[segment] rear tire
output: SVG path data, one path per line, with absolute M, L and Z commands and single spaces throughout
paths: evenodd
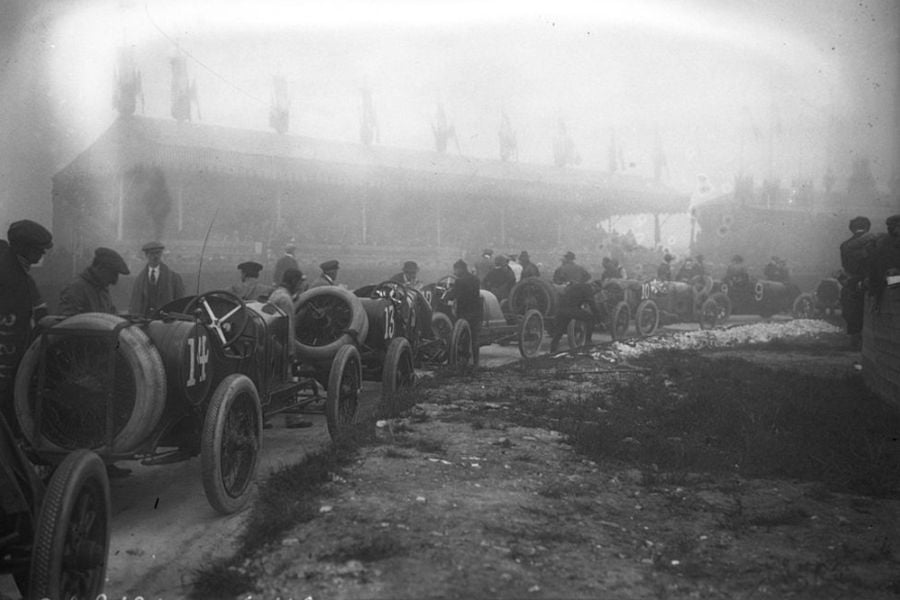
M 472 340 L 471 327 L 466 319 L 460 318 L 455 323 L 452 331 L 449 354 L 449 364 L 452 366 L 463 366 L 471 363 L 473 358 L 473 344 L 478 342 Z
M 207 409 L 201 440 L 201 472 L 204 489 L 209 502 L 214 509 L 223 514 L 231 514 L 243 508 L 250 499 L 257 469 L 262 437 L 262 415 L 260 401 L 256 387 L 247 376 L 240 374 L 228 375 L 217 387 Z
M 619 340 L 624 338 L 627 332 L 631 319 L 629 305 L 625 302 L 620 300 L 614 307 L 610 316 L 610 333 L 614 341 Z
M 582 347 L 585 343 L 586 331 L 586 327 L 583 321 L 575 319 L 571 319 L 567 326 L 567 340 L 570 350 Z
M 362 367 L 360 354 L 354 345 L 345 345 L 339 349 L 332 362 L 328 380 L 328 385 L 325 410 L 328 430 L 332 440 L 336 440 L 345 430 L 347 426 L 351 425 L 355 422 L 359 404 L 359 395 L 362 379 Z
M 56 470 L 51 479 L 39 513 L 32 555 L 27 597 L 40 598 L 96 598 L 102 593 L 105 583 L 110 537 L 110 491 L 104 463 L 96 454 L 87 450 L 78 450 L 69 454 Z
M 531 358 L 538 355 L 544 332 L 543 318 L 540 312 L 535 309 L 530 309 L 525 313 L 519 330 L 518 343 L 519 350 L 521 355 L 526 358 Z
M 637 307 L 634 319 L 636 330 L 639 336 L 644 337 L 651 335 L 657 330 L 660 318 L 660 313 L 657 303 L 653 300 L 648 299 L 640 302 Z

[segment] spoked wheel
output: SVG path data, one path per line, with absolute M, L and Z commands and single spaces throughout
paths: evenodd
M 359 396 L 362 379 L 362 367 L 360 354 L 354 345 L 344 345 L 339 349 L 332 362 L 329 376 L 325 411 L 328 430 L 332 439 L 336 440 L 345 429 L 355 421 L 359 403 Z
M 586 326 L 584 322 L 580 320 L 573 319 L 569 321 L 567 328 L 567 340 L 570 350 L 578 348 L 584 345 L 586 334 Z
M 652 335 L 656 330 L 659 324 L 660 315 L 658 306 L 655 301 L 647 299 L 638 304 L 635 315 L 635 325 L 638 335 L 642 337 Z
M 538 354 L 543 337 L 544 331 L 543 318 L 540 312 L 535 309 L 530 309 L 525 313 L 519 330 L 518 343 L 520 353 L 523 357 L 530 358 Z
M 626 302 L 620 300 L 614 307 L 610 316 L 610 333 L 613 340 L 623 339 L 627 332 L 630 322 L 630 310 Z
M 473 358 L 473 342 L 471 331 L 468 321 L 464 319 L 459 318 L 454 325 L 451 337 L 449 353 L 449 364 L 452 366 L 461 366 L 471 363 Z
M 69 454 L 52 475 L 38 518 L 31 565 L 28 598 L 96 598 L 101 594 L 104 586 L 110 538 L 110 491 L 104 463 L 96 454 L 87 450 L 78 450 Z
M 401 390 L 413 387 L 416 380 L 411 347 L 408 341 L 402 337 L 391 339 L 385 358 L 382 375 L 382 402 L 390 404 L 393 409 L 393 397 Z
M 815 299 L 811 293 L 801 293 L 794 301 L 792 307 L 792 317 L 799 319 L 807 319 L 814 318 L 816 312 L 815 307 Z
M 199 310 L 199 318 L 209 326 L 215 333 L 223 348 L 229 348 L 234 345 L 249 325 L 251 318 L 247 313 L 245 303 L 238 297 L 230 292 L 222 291 L 211 291 L 196 297 L 188 303 L 185 309 L 185 313 L 192 314 Z
M 432 313 L 432 329 L 437 339 L 441 342 L 440 347 L 431 358 L 434 362 L 440 363 L 447 362 L 449 355 L 449 349 L 453 331 L 453 323 L 447 315 L 439 312 Z
M 716 293 L 702 303 L 699 313 L 698 318 L 701 329 L 711 329 L 717 325 L 725 322 L 730 317 L 731 311 L 730 300 L 724 294 Z
M 240 374 L 231 374 L 222 381 L 215 390 L 207 410 L 201 440 L 201 472 L 204 489 L 208 500 L 214 509 L 224 514 L 234 513 L 244 507 L 250 498 L 257 468 L 262 436 L 262 418 L 260 400 L 255 385 L 247 376 Z

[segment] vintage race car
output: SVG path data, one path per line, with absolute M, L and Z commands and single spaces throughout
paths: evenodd
M 11 574 L 24 598 L 98 598 L 104 587 L 110 540 L 110 490 L 104 464 L 95 453 L 85 450 L 78 450 L 68 454 L 45 484 L 14 439 L 8 423 L 0 415 L 0 574 Z
M 532 308 L 527 309 L 520 313 L 504 312 L 499 301 L 493 293 L 486 290 L 480 290 L 483 309 L 483 319 L 477 340 L 472 339 L 471 327 L 466 320 L 457 318 L 454 304 L 444 300 L 444 295 L 452 286 L 455 280 L 454 276 L 447 276 L 433 284 L 426 285 L 423 289 L 423 296 L 432 308 L 432 329 L 436 332 L 436 336 L 448 339 L 448 361 L 452 364 L 463 364 L 472 359 L 471 348 L 474 343 L 480 346 L 517 343 L 520 354 L 525 358 L 537 356 L 544 333 L 544 318 L 539 310 Z
M 813 292 L 805 292 L 798 295 L 792 305 L 792 315 L 796 318 L 815 318 L 823 316 L 829 317 L 834 315 L 841 309 L 841 296 L 843 287 L 839 279 L 835 277 L 829 277 L 821 280 Z
M 640 296 L 640 285 L 637 281 L 637 297 L 629 282 L 601 286 L 597 281 L 592 282 L 595 288 L 594 297 L 598 306 L 605 309 L 606 317 L 600 325 L 602 329 L 608 331 L 613 339 L 620 339 L 625 336 L 630 323 L 631 315 L 641 303 L 634 300 Z M 529 310 L 537 310 L 545 319 L 551 322 L 556 317 L 559 305 L 560 297 L 566 286 L 554 284 L 539 278 L 526 278 L 517 283 L 511 290 L 509 303 L 512 310 L 517 313 Z M 570 348 L 583 345 L 585 330 L 583 322 L 571 321 L 567 327 L 567 337 Z M 630 301 L 636 306 L 629 306 Z
M 303 293 L 298 299 L 295 330 L 300 356 L 305 360 L 322 360 L 347 347 L 353 347 L 360 360 L 360 377 L 364 380 L 381 381 L 383 397 L 415 384 L 415 363 L 421 349 L 432 340 L 428 315 L 421 312 L 428 307 L 418 291 L 396 282 L 388 281 L 380 284 L 362 287 L 355 292 L 336 286 L 320 286 Z
M 795 284 L 761 279 L 751 279 L 745 284 L 736 284 L 725 281 L 716 281 L 713 285 L 712 292 L 721 292 L 728 297 L 730 304 L 727 314 L 723 316 L 725 320 L 733 314 L 744 315 L 758 315 L 767 318 L 781 312 L 791 312 L 795 300 L 800 294 L 799 288 Z
M 325 409 L 330 434 L 335 436 L 355 418 L 360 384 L 360 359 L 355 347 L 342 348 L 332 356 L 293 364 L 290 358 L 289 317 L 274 305 L 257 302 L 246 303 L 227 291 L 216 291 L 180 299 L 163 307 L 152 319 L 135 319 L 100 313 L 86 313 L 66 318 L 50 317 L 24 356 L 16 378 L 15 407 L 17 418 L 35 460 L 52 464 L 71 451 L 84 448 L 96 451 L 106 462 L 136 458 L 148 465 L 164 464 L 200 455 L 203 486 L 210 504 L 221 513 L 232 513 L 243 507 L 249 499 L 257 468 L 264 417 L 278 412 L 301 408 L 320 399 L 315 381 L 326 388 Z

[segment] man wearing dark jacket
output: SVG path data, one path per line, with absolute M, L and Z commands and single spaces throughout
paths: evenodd
M 510 290 L 516 283 L 515 274 L 509 266 L 509 261 L 507 257 L 503 255 L 497 255 L 494 260 L 494 268 L 485 275 L 481 283 L 484 289 L 494 294 L 500 302 L 508 298 Z
M 477 366 L 479 361 L 479 348 L 478 339 L 483 318 L 483 303 L 480 293 L 480 284 L 478 278 L 469 272 L 467 264 L 462 260 L 458 260 L 453 267 L 456 278 L 452 286 L 445 294 L 443 300 L 448 301 L 456 300 L 456 317 L 466 319 L 470 326 L 472 339 L 472 352 L 473 364 Z
M 147 264 L 137 275 L 133 285 L 129 309 L 129 313 L 135 316 L 150 317 L 162 306 L 185 295 L 184 285 L 181 276 L 162 262 L 162 253 L 165 248 L 163 244 L 157 241 L 145 243 L 142 249 L 147 259 Z
M 14 382 L 17 369 L 31 338 L 33 324 L 46 315 L 46 306 L 29 272 L 31 266 L 40 262 L 46 251 L 52 247 L 52 235 L 48 230 L 34 221 L 24 220 L 12 223 L 8 231 L 8 242 L 0 240 L 0 411 L 17 436 L 19 431 L 14 409 Z
M 586 327 L 584 345 L 590 344 L 593 331 L 596 322 L 602 320 L 604 313 L 596 303 L 594 299 L 595 288 L 590 283 L 571 283 L 562 292 L 557 316 L 554 318 L 550 349 L 551 354 L 557 352 L 561 336 L 566 333 L 569 322 L 574 319 L 583 321 Z
M 299 270 L 299 266 L 295 256 L 296 246 L 292 243 L 288 243 L 284 249 L 284 255 L 279 258 L 275 266 L 273 276 L 273 284 L 276 286 L 281 284 L 285 272 L 289 269 L 295 269 Z
M 523 268 L 521 276 L 521 279 L 525 279 L 531 277 L 540 277 L 540 272 L 537 266 L 530 261 L 530 257 L 528 252 L 523 250 L 519 256 L 519 263 Z
M 89 312 L 118 313 L 112 302 L 108 287 L 117 283 L 120 274 L 129 274 L 129 270 L 123 258 L 114 250 L 102 247 L 98 247 L 95 252 L 92 264 L 81 273 L 66 287 L 60 292 L 59 314 L 66 316 Z
M 553 278 L 553 283 L 559 284 L 576 283 L 583 283 L 589 281 L 591 276 L 585 268 L 575 263 L 576 255 L 572 252 L 568 250 L 562 258 L 561 264 L 554 273 Z
M 852 236 L 840 245 L 840 253 L 843 272 L 841 294 L 841 306 L 842 316 L 846 323 L 846 330 L 850 340 L 851 347 L 858 349 L 861 345 L 861 336 L 863 321 L 865 291 L 863 287 L 863 282 L 868 273 L 869 265 L 874 249 L 875 235 L 870 232 L 871 222 L 867 217 L 859 216 L 849 221 L 849 226 Z
M 263 265 L 254 261 L 247 261 L 238 265 L 238 269 L 241 273 L 241 282 L 234 284 L 231 288 L 232 293 L 245 301 L 256 301 L 268 297 L 273 291 L 273 287 L 266 284 L 260 283 L 259 278 Z

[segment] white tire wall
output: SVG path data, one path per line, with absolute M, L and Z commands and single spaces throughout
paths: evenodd
M 159 421 L 165 408 L 167 382 L 162 360 L 159 353 L 142 330 L 136 326 L 126 326 L 119 331 L 116 355 L 127 367 L 134 381 L 133 405 L 127 418 L 115 434 L 111 450 L 115 454 L 126 454 L 135 450 L 147 440 Z M 15 386 L 15 410 L 20 427 L 30 443 L 37 446 L 37 440 L 33 439 L 34 427 L 34 411 L 33 402 L 36 398 L 36 387 L 40 354 L 40 337 L 33 342 L 24 355 L 17 374 Z M 101 434 L 90 438 L 95 441 L 72 445 L 47 433 L 52 391 L 65 395 L 57 400 L 75 402 L 79 399 L 69 397 L 63 389 L 47 389 L 44 394 L 42 447 L 52 450 L 71 450 L 84 447 L 100 452 L 106 452 L 105 418 L 90 429 L 100 428 Z M 70 317 L 56 325 L 51 329 L 84 329 L 98 331 L 111 331 L 126 320 L 115 315 L 103 313 L 84 313 Z M 51 351 L 55 344 L 79 342 L 74 336 L 51 336 L 48 341 L 48 373 L 50 369 Z M 105 355 L 96 357 L 91 363 L 105 369 L 108 364 Z M 114 413 L 123 408 L 123 400 L 114 394 Z M 77 407 L 63 406 L 66 411 L 87 414 Z M 98 374 L 98 379 L 105 382 L 106 371 Z M 65 426 L 72 428 L 72 422 Z
M 348 344 L 361 344 L 365 342 L 369 327 L 368 319 L 360 299 L 350 291 L 336 286 L 319 286 L 302 293 L 298 299 L 297 317 L 295 321 L 295 330 L 294 334 L 297 342 L 298 353 L 301 358 L 309 360 L 329 360 L 333 358 L 341 347 Z M 350 317 L 347 329 L 357 332 L 356 338 L 348 333 L 337 335 L 326 343 L 320 344 L 310 343 L 305 336 L 308 332 L 306 328 L 311 324 L 310 315 L 304 315 L 304 307 L 322 296 L 332 296 L 335 301 L 340 301 L 346 304 L 350 310 Z

